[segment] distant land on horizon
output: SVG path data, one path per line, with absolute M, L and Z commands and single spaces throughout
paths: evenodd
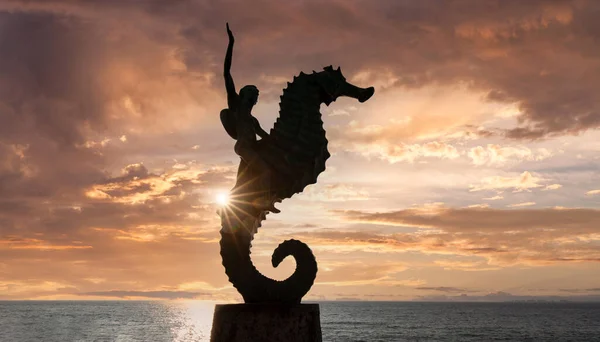
M 600 303 L 600 295 L 547 296 L 536 296 L 514 295 L 504 292 L 498 292 L 485 295 L 479 295 L 477 296 L 464 294 L 453 296 L 440 295 L 422 296 L 418 298 L 408 299 L 367 299 L 352 297 L 343 297 L 327 299 L 318 299 L 310 298 L 302 301 L 302 303 L 352 302 L 386 302 L 390 303 L 397 302 L 431 302 L 435 303 L 446 302 L 457 302 L 500 303 L 522 302 L 535 303 Z M 108 302 L 115 301 L 197 301 L 221 303 L 225 301 L 205 299 L 185 298 L 165 298 L 134 296 L 126 297 L 121 297 L 93 299 L 0 299 L 0 303 L 5 302 L 82 302 L 88 301 L 93 302 L 104 301 Z

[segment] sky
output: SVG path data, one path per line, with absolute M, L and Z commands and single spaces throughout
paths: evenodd
M 389 0 L 256 0 L 252 2 L 207 0 L 141 1 L 5 1 L 0 2 L 0 299 L 196 299 L 226 302 L 242 300 L 225 276 L 219 253 L 219 199 L 233 187 L 239 158 L 233 151 L 234 142 L 222 128 L 217 114 L 227 105 L 222 70 L 227 43 L 226 21 L 235 35 L 232 74 L 238 88 L 252 83 L 261 90 L 254 114 L 268 132 L 277 117 L 279 96 L 292 76 L 333 65 L 352 83 L 361 87 L 375 86 L 375 95 L 365 104 L 345 97 L 321 108 L 331 156 L 317 183 L 277 206 L 283 212 L 269 215 L 253 241 L 252 259 L 262 273 L 281 281 L 293 272 L 294 260 L 286 260 L 275 270 L 270 264 L 271 253 L 280 242 L 294 237 L 308 244 L 318 260 L 319 272 L 306 300 L 406 300 L 503 299 L 553 296 L 600 299 L 600 57 L 600 1 Z

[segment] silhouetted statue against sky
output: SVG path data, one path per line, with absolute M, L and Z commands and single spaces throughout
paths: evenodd
M 268 133 L 263 130 L 258 121 L 251 113 L 253 106 L 257 103 L 259 94 L 258 88 L 253 85 L 247 85 L 243 87 L 238 95 L 230 72 L 232 60 L 232 53 L 234 41 L 234 37 L 227 23 L 227 30 L 229 38 L 229 42 L 225 60 L 224 71 L 225 84 L 227 92 L 228 108 L 221 111 L 221 120 L 226 130 L 230 136 L 236 140 L 234 151 L 247 163 L 249 167 L 260 172 L 259 180 L 265 193 L 263 198 L 255 203 L 263 209 L 275 212 L 279 212 L 268 199 L 268 195 L 270 186 L 270 168 L 256 151 L 257 135 L 264 139 L 268 139 Z
M 250 256 L 251 241 L 268 212 L 279 212 L 274 207 L 274 203 L 293 196 L 293 194 L 302 192 L 307 185 L 316 183 L 318 175 L 325 170 L 325 162 L 330 156 L 319 110 L 322 103 L 328 105 L 341 96 L 356 98 L 361 102 L 367 101 L 374 94 L 374 87 L 360 88 L 347 82 L 339 67 L 335 69 L 331 66 L 325 67 L 323 71 L 310 74 L 300 73 L 284 90 L 281 99 L 279 116 L 269 134 L 262 129 L 250 112 L 258 99 L 258 89 L 252 85 L 243 86 L 238 96 L 230 72 L 234 38 L 227 24 L 229 43 L 225 60 L 224 73 L 228 102 L 228 108 L 221 111 L 221 120 L 226 131 L 236 142 L 234 150 L 241 157 L 236 183 L 230 194 L 230 203 L 219 212 L 222 224 L 220 245 L 223 264 L 230 281 L 242 295 L 246 303 L 299 303 L 315 281 L 317 270 L 317 263 L 311 250 L 307 245 L 297 240 L 287 240 L 277 247 L 272 256 L 272 263 L 275 268 L 285 257 L 292 255 L 296 261 L 296 270 L 290 277 L 280 282 L 266 277 L 253 266 Z M 262 139 L 257 141 L 256 135 Z

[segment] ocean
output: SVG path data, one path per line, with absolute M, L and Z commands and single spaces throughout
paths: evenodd
M 323 341 L 587 341 L 600 341 L 600 303 L 505 303 L 385 302 L 320 302 Z M 175 341 L 179 342 L 208 341 L 211 327 L 214 303 L 193 301 L 0 301 L 0 342 L 24 342 L 35 341 L 54 342 L 77 341 L 137 341 L 150 342 Z

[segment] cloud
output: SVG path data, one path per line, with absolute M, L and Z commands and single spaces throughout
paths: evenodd
M 399 263 L 394 263 L 390 262 L 374 265 L 358 262 L 353 262 L 349 263 L 326 263 L 320 264 L 320 274 L 315 284 L 318 285 L 344 286 L 370 285 L 385 286 L 416 286 L 424 284 L 424 280 L 412 279 L 399 279 L 398 274 L 406 270 L 406 265 Z
M 489 190 L 498 190 L 513 189 L 513 192 L 530 191 L 530 189 L 538 188 L 544 186 L 538 183 L 545 181 L 545 179 L 536 176 L 527 171 L 525 171 L 518 176 L 512 177 L 495 176 L 482 179 L 479 185 L 470 185 L 470 192 Z
M 358 127 L 356 123 L 351 123 L 351 131 L 345 132 L 343 140 L 334 140 L 332 146 L 346 151 L 356 152 L 368 158 L 377 158 L 391 163 L 406 162 L 413 163 L 417 160 L 424 158 L 457 159 L 460 155 L 456 147 L 446 143 L 438 141 L 433 141 L 421 144 L 408 144 L 400 142 L 396 143 L 390 141 L 385 137 L 384 128 L 380 126 L 376 126 Z M 365 139 L 373 142 L 366 142 L 361 138 L 356 135 L 370 134 L 374 137 Z
M 433 264 L 440 266 L 445 270 L 473 271 L 488 271 L 497 270 L 500 268 L 497 266 L 492 266 L 488 264 L 485 260 L 474 261 L 454 260 L 435 260 Z
M 315 244 L 338 246 L 340 252 L 352 247 L 358 250 L 387 251 L 420 251 L 424 253 L 433 253 L 483 257 L 487 259 L 487 265 L 477 265 L 482 268 L 520 264 L 533 265 L 545 265 L 563 262 L 571 262 L 600 261 L 600 254 L 594 243 L 600 239 L 600 211 L 593 209 L 521 209 L 504 210 L 485 208 L 465 208 L 457 209 L 440 206 L 430 207 L 413 208 L 389 212 L 373 213 L 358 211 L 337 211 L 349 221 L 419 228 L 413 233 L 337 232 L 314 232 Z
M 515 204 L 507 205 L 507 207 L 515 208 L 516 207 L 522 207 L 531 206 L 537 204 L 534 202 L 523 202 Z
M 560 301 L 579 302 L 587 303 L 592 302 L 600 302 L 600 296 L 596 295 L 563 296 L 545 296 L 541 295 L 537 296 L 533 295 L 514 295 L 510 293 L 502 291 L 498 291 L 484 295 L 472 295 L 464 294 L 452 296 L 451 295 L 419 296 L 417 300 L 426 301 L 438 301 L 461 302 L 541 302 L 556 302 Z
M 535 152 L 528 148 L 523 146 L 502 146 L 495 144 L 488 144 L 486 147 L 478 146 L 471 148 L 467 154 L 474 165 L 483 165 L 502 166 L 510 161 L 531 160 L 537 160 L 535 161 L 543 160 L 553 155 L 546 149 L 539 149 Z
M 594 23 L 597 9 L 592 1 L 572 1 L 550 2 L 538 0 L 500 4 L 489 1 L 479 1 L 476 5 L 455 0 L 442 3 L 434 2 L 415 3 L 409 2 L 381 1 L 366 4 L 360 1 L 334 2 L 307 1 L 291 6 L 261 0 L 250 10 L 235 2 L 226 4 L 207 2 L 157 4 L 153 3 L 127 4 L 112 7 L 98 1 L 75 3 L 61 1 L 7 2 L 0 7 L 26 20 L 16 20 L 27 26 L 27 16 L 70 17 L 70 25 L 77 25 L 77 20 L 83 17 L 90 27 L 105 22 L 126 32 L 143 39 L 127 41 L 136 49 L 150 40 L 158 45 L 179 45 L 169 52 L 178 58 L 171 63 L 192 72 L 210 66 L 212 72 L 217 71 L 224 44 L 223 22 L 229 20 L 240 41 L 239 56 L 245 56 L 236 61 L 236 75 L 241 79 L 260 80 L 266 95 L 275 98 L 283 82 L 270 86 L 278 77 L 290 75 L 300 69 L 311 70 L 317 65 L 329 65 L 332 59 L 355 73 L 361 72 L 363 81 L 377 84 L 382 88 L 420 88 L 428 85 L 465 83 L 474 91 L 488 92 L 488 99 L 517 105 L 520 111 L 519 127 L 507 130 L 507 137 L 523 139 L 574 133 L 599 127 L 599 105 L 594 92 L 600 81 L 598 73 L 594 71 L 598 55 L 592 43 L 599 33 Z M 257 25 L 256 20 L 266 16 L 273 19 Z M 139 68 L 151 72 L 157 68 L 146 68 L 143 59 Z M 70 36 L 54 32 L 51 39 Z M 79 30 L 81 35 L 89 35 L 89 30 Z M 127 44 L 122 44 L 123 51 L 129 50 Z M 248 37 L 261 37 L 260 41 Z M 97 55 L 90 53 L 90 60 Z M 397 40 L 407 44 L 398 45 Z
M 456 232 L 475 231 L 513 230 L 560 229 L 569 229 L 570 224 L 579 228 L 570 230 L 574 233 L 585 232 L 591 233 L 595 231 L 595 225 L 600 219 L 600 211 L 593 209 L 576 209 L 572 208 L 558 209 L 533 209 L 511 210 L 468 208 L 451 208 L 441 205 L 410 208 L 396 211 L 373 213 L 349 210 L 336 212 L 351 220 L 355 221 L 412 226 L 422 228 L 437 228 Z
M 450 293 L 457 293 L 471 292 L 467 290 L 462 288 L 451 287 L 439 286 L 437 287 L 418 287 L 415 289 L 419 290 L 434 291 Z
M 362 262 L 323 262 L 319 264 L 319 276 L 315 283 L 316 287 L 325 285 L 339 287 L 360 286 L 369 285 L 381 287 L 393 287 L 404 286 L 411 287 L 420 286 L 426 284 L 425 280 L 412 278 L 406 278 L 402 273 L 409 268 L 405 264 L 396 262 L 384 261 L 374 265 L 370 263 Z
M 106 179 L 101 182 L 90 187 L 85 194 L 88 198 L 96 200 L 107 200 L 132 204 L 159 199 L 169 201 L 177 197 L 186 196 L 186 191 L 208 183 L 215 188 L 224 183 L 230 183 L 234 173 L 230 168 L 210 169 L 197 165 L 190 165 L 174 164 L 172 169 L 161 174 L 150 174 L 143 164 L 129 164 L 124 168 L 121 176 Z
M 560 184 L 550 184 L 552 185 L 548 185 L 544 188 L 541 190 L 556 190 L 561 188 L 563 186 Z
M 78 293 L 79 296 L 96 296 L 105 297 L 128 298 L 138 298 L 161 299 L 190 299 L 205 298 L 211 294 L 206 293 L 182 291 L 132 291 L 112 290 L 110 291 L 104 291 L 88 292 Z
M 560 289 L 558 290 L 562 292 L 577 293 L 598 292 L 600 292 L 600 288 L 573 288 L 569 289 Z
M 326 184 L 322 186 L 317 185 L 317 186 L 310 187 L 304 190 L 301 199 L 309 201 L 323 201 L 327 202 L 360 201 L 366 200 L 370 199 L 368 191 L 353 186 L 350 184 L 336 183 L 334 184 Z
M 485 203 L 481 204 L 475 204 L 467 206 L 467 208 L 488 208 L 490 207 L 489 204 Z
M 0 215 L 3 224 L 1 229 L 0 250 L 3 260 L 0 282 L 9 282 L 21 279 L 30 279 L 34 285 L 23 287 L 22 291 L 5 293 L 5 298 L 28 298 L 64 295 L 82 292 L 101 292 L 111 288 L 127 288 L 137 291 L 165 287 L 173 287 L 203 279 L 216 289 L 228 283 L 221 271 L 218 250 L 218 219 L 210 192 L 213 187 L 220 187 L 219 179 L 232 171 L 226 168 L 220 172 L 210 167 L 194 167 L 189 170 L 176 169 L 153 173 L 140 164 L 132 164 L 125 167 L 121 175 L 114 177 L 107 175 L 97 180 L 91 188 L 111 186 L 104 189 L 106 197 L 86 197 L 84 191 L 72 201 L 60 201 L 56 198 L 45 204 L 25 198 L 22 202 L 13 200 L 11 206 L 0 206 L 4 211 Z M 42 290 L 36 285 L 43 281 L 59 282 L 72 289 L 68 294 L 54 289 Z M 102 278 L 105 282 L 92 282 L 84 280 Z M 136 280 L 135 288 L 129 283 L 133 276 Z M 41 268 L 38 260 L 48 260 Z M 221 295 L 221 291 L 210 291 L 215 295 Z M 232 298 L 233 293 L 227 293 L 226 298 Z M 169 186 L 155 186 L 163 183 Z

